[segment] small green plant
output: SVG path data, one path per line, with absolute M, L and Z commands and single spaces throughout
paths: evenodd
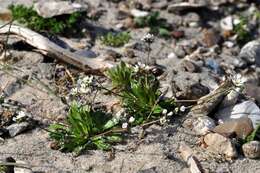
M 150 33 L 158 35 L 162 37 L 169 37 L 170 35 L 169 27 L 166 21 L 161 19 L 159 19 L 160 13 L 157 11 L 149 14 L 148 16 L 144 17 L 138 17 L 134 18 L 134 22 L 136 27 L 149 27 L 150 29 Z
M 106 75 L 111 79 L 113 87 L 118 88 L 116 89 L 120 89 L 127 88 L 129 85 L 130 87 L 132 76 L 133 78 L 133 67 L 132 69 L 129 65 L 128 67 L 124 62 L 121 62 L 121 63 L 112 69 L 110 69 L 106 71 Z
M 134 116 L 135 120 L 134 124 L 141 124 L 148 121 L 160 118 L 162 114 L 163 109 L 172 110 L 176 107 L 173 100 L 166 100 L 160 98 L 161 94 L 159 90 L 159 82 L 153 74 L 148 71 L 144 69 L 135 70 L 132 66 L 127 66 L 123 61 L 119 65 L 107 71 L 106 74 L 112 81 L 113 86 L 120 89 L 120 93 L 122 104 L 128 113 L 132 116 Z
M 248 19 L 244 17 L 240 17 L 240 21 L 239 23 L 235 25 L 234 30 L 234 31 L 237 35 L 237 39 L 238 43 L 243 44 L 244 44 L 251 40 L 252 39 L 252 35 L 251 35 L 249 30 L 248 27 Z
M 115 33 L 110 32 L 108 33 L 104 36 L 101 37 L 101 39 L 102 43 L 108 46 L 117 47 L 123 46 L 124 44 L 128 43 L 131 38 L 130 34 L 127 32 L 125 32 Z
M 79 153 L 81 151 L 87 149 L 96 149 L 107 150 L 111 149 L 111 144 L 121 142 L 123 137 L 119 131 L 115 132 L 113 129 L 119 122 L 115 119 L 107 119 L 103 112 L 98 111 L 94 111 L 90 106 L 81 106 L 76 103 L 72 103 L 67 120 L 67 125 L 61 124 L 54 124 L 49 127 L 50 137 L 57 141 L 58 145 L 62 151 L 66 151 Z
M 0 173 L 6 173 L 7 169 L 6 166 L 2 165 L 0 165 Z
M 250 135 L 247 136 L 245 140 L 245 143 L 255 140 L 259 139 L 257 140 L 259 140 L 260 138 L 259 134 L 260 136 L 260 124 L 259 124 Z
M 13 19 L 26 26 L 34 30 L 39 32 L 42 31 L 46 31 L 57 34 L 62 33 L 64 33 L 66 29 L 74 29 L 75 26 L 79 20 L 81 16 L 81 14 L 77 12 L 67 15 L 50 18 L 44 18 L 38 15 L 36 11 L 34 11 L 32 5 L 31 7 L 27 7 L 23 5 L 11 5 L 9 8 L 11 11 Z

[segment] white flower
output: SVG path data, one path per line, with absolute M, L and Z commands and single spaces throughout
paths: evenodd
M 126 129 L 128 127 L 128 123 L 123 123 L 122 126 L 123 129 Z
M 165 115 L 166 115 L 168 111 L 166 110 L 168 109 L 163 109 L 162 114 Z
M 185 112 L 186 108 L 185 106 L 181 106 L 180 109 L 181 112 Z
M 167 121 L 165 116 L 161 118 L 160 119 L 160 124 L 165 124 Z
M 71 95 L 77 95 L 78 93 L 78 88 L 72 88 L 71 91 Z
M 133 67 L 134 71 L 135 73 L 136 71 L 136 73 L 140 70 L 138 65 L 136 65 Z
M 22 111 L 21 110 L 15 118 L 14 116 L 12 120 L 15 121 L 17 121 L 22 119 L 26 117 L 26 116 L 25 112 Z
M 131 116 L 129 119 L 129 123 L 133 123 L 135 120 L 135 118 Z
M 245 81 L 246 83 L 246 78 L 245 78 L 240 74 L 235 75 L 232 79 L 233 82 L 236 86 L 240 87 L 244 86 Z
M 84 85 L 80 85 L 82 86 L 79 88 L 79 93 L 84 94 L 90 93 L 91 91 L 91 90 L 88 86 Z
M 82 83 L 86 84 L 90 84 L 94 82 L 93 81 L 94 77 L 92 76 L 87 76 L 82 79 Z
M 145 35 L 141 40 L 148 43 L 152 43 L 154 40 L 154 35 L 149 33 Z
M 173 114 L 172 110 L 171 112 L 168 113 L 167 116 L 172 116 Z
M 137 65 L 134 66 L 134 71 L 137 72 L 141 70 L 145 71 L 149 71 L 151 68 L 151 67 L 147 65 L 140 62 L 138 62 Z

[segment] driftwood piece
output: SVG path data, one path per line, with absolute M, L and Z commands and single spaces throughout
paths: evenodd
M 179 152 L 180 150 L 181 155 L 185 162 L 187 162 L 188 166 L 189 166 L 190 170 L 191 173 L 203 173 L 203 170 L 200 164 L 199 163 L 198 159 L 194 156 L 191 148 L 185 144 L 181 144 L 179 148 Z
M 43 54 L 57 59 L 72 65 L 86 72 L 88 72 L 92 69 L 96 70 L 103 69 L 109 67 L 109 64 L 105 62 L 102 58 L 88 58 L 74 53 L 61 47 L 40 34 L 29 29 L 21 26 L 15 25 L 7 25 L 3 27 L 0 27 L 0 34 L 8 34 L 8 33 L 17 35 L 17 36 L 23 40 L 28 44 L 38 49 Z
M 198 100 L 197 105 L 196 105 L 191 109 L 190 114 L 195 117 L 206 116 L 208 116 L 223 100 L 227 94 L 228 94 L 233 90 L 234 86 L 233 82 L 230 80 L 226 80 L 216 89 L 209 94 L 205 96 L 204 96 Z

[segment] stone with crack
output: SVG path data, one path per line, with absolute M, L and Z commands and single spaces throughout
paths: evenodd
M 60 15 L 67 14 L 71 14 L 75 12 L 78 12 L 87 11 L 88 7 L 86 4 L 73 3 L 68 1 L 62 1 L 58 2 L 52 1 L 41 1 L 34 4 L 34 7 L 37 13 L 41 16 L 45 18 L 49 18 Z
M 255 159 L 260 157 L 260 142 L 258 141 L 251 141 L 247 143 L 242 146 L 242 148 L 244 155 L 248 158 Z
M 241 139 L 244 139 L 254 130 L 253 127 L 252 121 L 248 118 L 246 117 L 242 117 L 244 118 L 235 119 L 225 122 L 224 123 L 217 126 L 213 129 L 213 131 L 220 134 L 225 136 L 229 136 L 233 134 L 237 135 L 235 136 Z
M 227 158 L 228 159 L 236 158 L 238 155 L 236 149 L 234 145 L 229 138 L 227 138 L 217 133 L 208 133 L 208 134 L 204 136 L 204 141 L 207 146 L 209 146 L 206 148 L 213 152 L 217 154 L 224 154 Z

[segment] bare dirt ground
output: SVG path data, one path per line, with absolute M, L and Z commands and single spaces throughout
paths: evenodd
M 0 89 L 4 92 L 5 102 L 0 105 L 0 116 L 7 112 L 14 114 L 21 110 L 29 114 L 37 123 L 30 129 L 14 137 L 4 138 L 0 145 L 0 160 L 11 157 L 18 161 L 22 161 L 29 165 L 32 171 L 36 173 L 67 173 L 71 172 L 75 173 L 92 172 L 100 173 L 104 172 L 119 173 L 144 173 L 189 172 L 188 164 L 182 159 L 178 150 L 181 143 L 185 143 L 194 150 L 199 161 L 205 172 L 230 173 L 255 173 L 260 172 L 259 160 L 245 158 L 240 150 L 238 158 L 231 160 L 226 160 L 224 156 L 212 153 L 199 145 L 201 139 L 199 135 L 194 135 L 194 131 L 183 127 L 183 122 L 190 117 L 187 111 L 178 116 L 169 124 L 162 126 L 154 124 L 148 128 L 143 139 L 138 138 L 140 130 L 136 127 L 129 136 L 125 144 L 116 145 L 113 152 L 107 152 L 92 150 L 76 156 L 71 153 L 63 153 L 50 147 L 51 141 L 45 128 L 53 122 L 65 120 L 69 106 L 64 103 L 61 93 L 66 95 L 70 89 L 70 83 L 66 83 L 67 74 L 64 69 L 70 70 L 73 77 L 77 78 L 81 71 L 61 62 L 54 60 L 39 53 L 25 43 L 14 37 L 10 36 L 8 43 L 10 47 L 9 51 L 11 55 L 7 62 L 6 68 L 0 68 Z M 169 87 L 168 95 L 184 100 L 191 100 L 198 99 L 212 91 L 219 86 L 224 76 L 230 76 L 240 73 L 247 79 L 246 88 L 246 95 L 251 97 L 259 104 L 259 64 L 253 63 L 238 56 L 241 49 L 245 43 L 237 41 L 233 33 L 229 33 L 220 25 L 227 16 L 237 20 L 241 16 L 247 16 L 252 41 L 259 38 L 259 20 L 254 17 L 255 11 L 259 9 L 259 1 L 246 1 L 232 2 L 228 0 L 214 1 L 205 0 L 195 1 L 195 4 L 209 3 L 198 8 L 176 9 L 170 12 L 169 7 L 182 1 L 174 0 L 148 1 L 150 0 L 138 1 L 139 0 L 114 2 L 107 0 L 81 0 L 77 2 L 90 4 L 89 17 L 100 17 L 95 21 L 86 17 L 85 34 L 81 37 L 68 36 L 59 38 L 77 50 L 83 49 L 96 58 L 106 58 L 114 63 L 122 60 L 132 64 L 146 61 L 147 48 L 140 39 L 150 30 L 146 28 L 133 28 L 130 21 L 119 12 L 124 8 L 124 3 L 134 4 L 128 8 L 137 8 L 141 5 L 143 11 L 160 11 L 160 17 L 165 18 L 172 27 L 171 37 L 167 39 L 156 37 L 154 42 L 151 46 L 151 64 L 155 63 L 161 67 L 164 72 L 161 78 L 162 88 Z M 116 48 L 106 46 L 95 36 L 114 30 L 118 31 L 122 29 L 129 31 L 132 37 L 129 43 L 122 47 Z M 20 3 L 29 6 L 34 3 L 30 0 L 1 0 L 0 5 L 0 14 L 12 3 L 16 4 Z M 97 96 L 96 103 L 105 104 L 115 99 L 101 91 Z M 107 79 L 100 77 L 105 85 L 109 85 Z M 134 51 L 135 56 L 131 57 L 128 50 Z M 0 40 L 5 40 L 6 36 L 1 34 Z M 92 98 L 94 93 L 86 97 Z M 119 53 L 119 58 L 114 55 Z

